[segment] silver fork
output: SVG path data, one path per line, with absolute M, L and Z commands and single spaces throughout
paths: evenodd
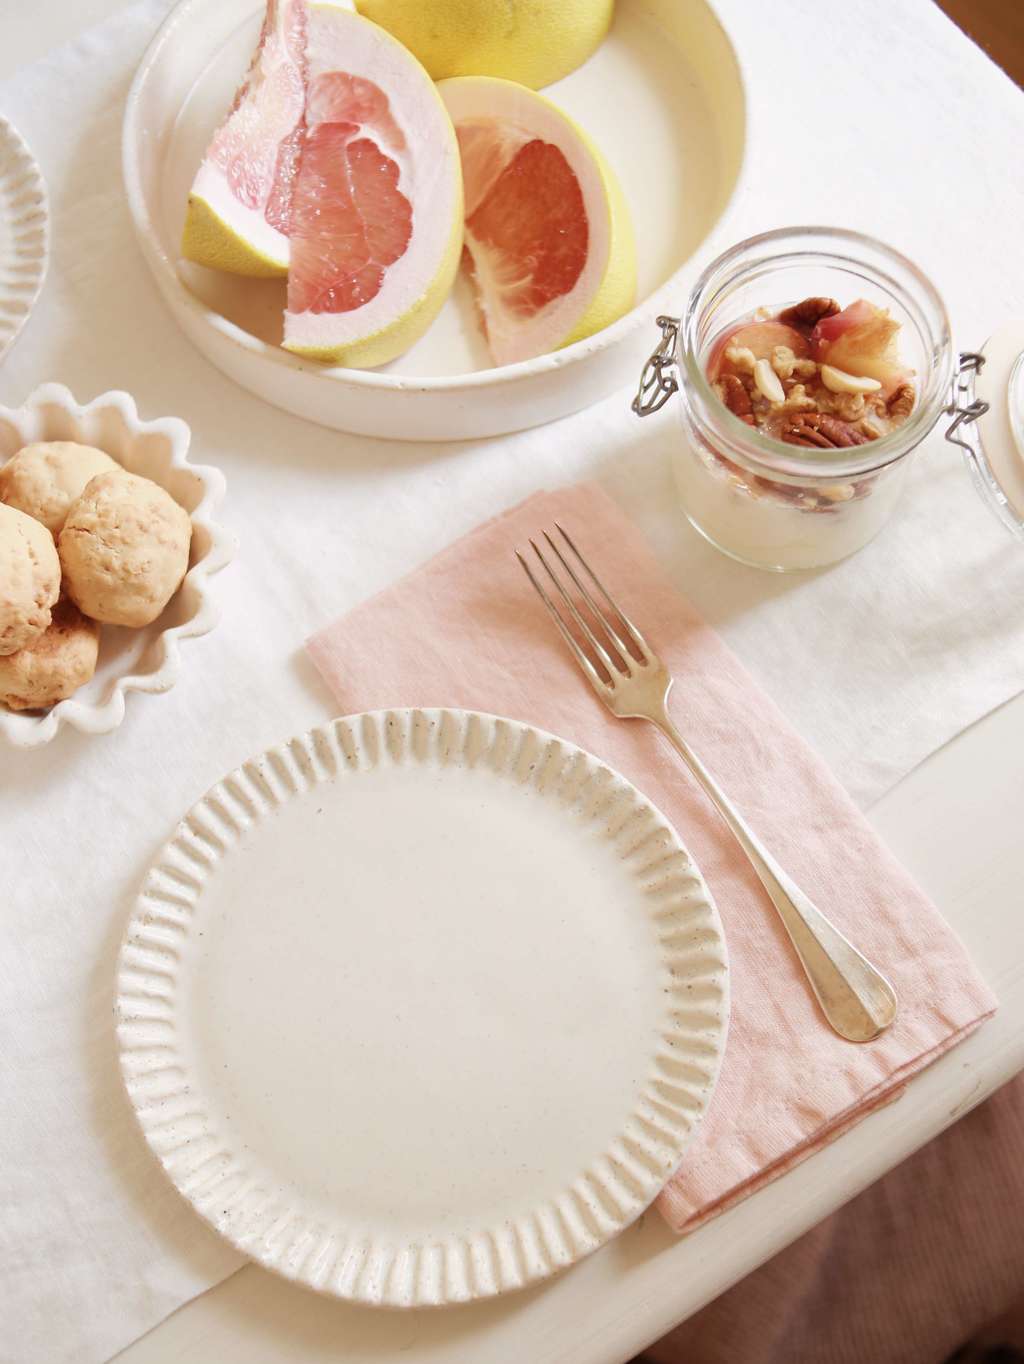
M 779 913 L 826 1019 L 839 1035 L 853 1042 L 871 1041 L 892 1023 L 897 1013 L 897 997 L 891 984 L 837 929 L 794 882 L 756 836 L 679 733 L 668 714 L 667 700 L 674 681 L 664 664 L 607 591 L 567 532 L 556 523 L 562 546 L 545 531 L 544 536 L 551 553 L 592 614 L 594 625 L 607 639 L 602 643 L 536 541 L 529 542 L 571 620 L 593 652 L 593 660 L 578 642 L 562 612 L 518 549 L 517 558 L 594 691 L 614 715 L 621 718 L 642 718 L 656 726 L 678 752 L 739 843 Z M 601 608 L 584 580 L 589 581 L 608 609 Z M 630 649 L 619 631 L 623 631 L 634 648 Z

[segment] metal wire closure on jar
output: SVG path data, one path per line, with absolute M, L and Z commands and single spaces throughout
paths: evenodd
M 636 415 L 643 417 L 658 411 L 679 388 L 678 378 L 670 371 L 675 368 L 675 353 L 682 319 L 662 314 L 656 319 L 662 335 L 658 346 L 645 363 L 637 393 L 631 404 L 631 409 Z
M 989 404 L 975 397 L 975 377 L 985 364 L 985 356 L 977 352 L 960 352 L 957 368 L 952 379 L 950 404 L 944 411 L 955 418 L 945 431 L 946 440 L 960 447 L 973 459 L 975 453 L 973 446 L 961 436 L 955 434 L 961 426 L 972 424 L 989 410 Z
M 1017 538 L 1024 538 L 1024 517 L 1020 492 L 1016 495 L 1004 484 L 999 451 L 1005 451 L 1005 438 L 1000 438 L 998 421 L 994 429 L 980 421 L 991 409 L 991 403 L 976 395 L 976 380 L 988 361 L 995 366 L 995 384 L 1002 385 L 1001 359 L 972 352 L 960 354 L 957 370 L 952 381 L 950 403 L 944 411 L 954 419 L 945 431 L 946 440 L 960 448 L 977 491 L 1003 525 Z M 1023 459 L 1024 449 L 1020 420 L 1016 418 L 1012 399 L 1014 375 L 1024 367 L 1024 353 L 1018 355 L 1010 373 L 1008 388 L 1010 428 L 1007 436 Z M 993 392 L 991 382 L 988 386 L 990 398 Z

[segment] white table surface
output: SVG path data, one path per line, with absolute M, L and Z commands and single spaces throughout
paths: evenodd
M 1024 799 L 1024 695 L 964 733 L 904 780 L 869 812 L 870 820 L 959 932 L 1002 1004 L 995 1019 L 918 1079 L 905 1099 L 874 1115 L 806 1163 L 698 1232 L 680 1240 L 654 1214 L 586 1262 L 548 1285 L 503 1300 L 435 1313 L 400 1314 L 354 1308 L 300 1290 L 251 1265 L 191 1303 L 118 1357 L 125 1364 L 251 1364 L 402 1363 L 505 1364 L 514 1359 L 546 1364 L 619 1364 L 774 1254 L 990 1094 L 1024 1067 L 1024 936 L 1020 820 Z M 120 8 L 120 0 L 34 0 L 31 5 L 6 7 L 0 22 L 0 78 Z
M 982 722 L 936 754 L 873 808 L 869 818 L 957 928 L 1001 1001 L 993 1021 L 915 1080 L 906 1097 L 873 1116 L 804 1164 L 689 1237 L 677 1239 L 654 1214 L 582 1264 L 546 1286 L 504 1300 L 414 1316 L 349 1307 L 293 1287 L 253 1265 L 182 1309 L 119 1357 L 123 1364 L 323 1364 L 399 1364 L 510 1364 L 619 1364 L 774 1254 L 986 1097 L 1024 1066 L 1024 931 L 1022 917 L 1020 810 L 1024 809 L 1024 696 Z

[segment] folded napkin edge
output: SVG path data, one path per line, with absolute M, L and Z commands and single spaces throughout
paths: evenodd
M 912 1080 L 992 1018 L 997 1010 L 997 1005 L 952 1032 L 929 1051 L 911 1059 L 881 1083 L 806 1137 L 773 1162 L 761 1166 L 744 1180 L 731 1186 L 722 1198 L 708 1202 L 685 1200 L 673 1186 L 673 1180 L 685 1171 L 686 1155 L 677 1171 L 667 1182 L 655 1203 L 659 1212 L 673 1231 L 680 1235 L 687 1235 L 740 1203 L 757 1191 L 778 1179 L 875 1113 L 905 1095 Z M 751 1159 L 756 1162 L 758 1157 L 753 1153 Z

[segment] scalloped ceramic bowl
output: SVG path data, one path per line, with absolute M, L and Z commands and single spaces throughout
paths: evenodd
M 0 707 L 0 735 L 18 747 L 33 747 L 49 742 L 64 724 L 89 734 L 107 734 L 123 721 L 127 693 L 135 691 L 158 693 L 171 689 L 181 672 L 180 643 L 210 632 L 218 618 L 210 593 L 209 578 L 229 561 L 234 551 L 234 537 L 212 519 L 224 491 L 224 476 L 214 467 L 190 464 L 187 457 L 190 428 L 178 418 L 140 419 L 131 396 L 114 390 L 80 405 L 63 385 L 44 384 L 19 409 L 0 407 L 0 464 L 28 443 L 41 440 L 72 440 L 102 448 L 129 471 L 160 483 L 189 513 L 193 529 L 189 568 L 183 583 L 157 621 L 142 630 L 103 626 L 95 677 L 72 697 L 43 712 L 14 713 Z
M 144 258 L 169 309 L 189 339 L 219 370 L 267 402 L 327 426 L 360 434 L 419 441 L 479 438 L 533 426 L 574 412 L 634 380 L 650 348 L 650 322 L 658 312 L 677 311 L 692 282 L 694 253 L 721 221 L 739 181 L 747 139 L 744 82 L 733 45 L 708 0 L 617 0 L 611 34 L 579 69 L 543 91 L 589 132 L 615 169 L 632 212 L 638 256 L 638 306 L 601 332 L 550 354 L 496 369 L 488 357 L 468 284 L 461 279 L 430 329 L 404 356 L 374 372 L 323 366 L 280 349 L 284 282 L 243 280 L 182 261 L 180 242 L 189 188 L 209 141 L 243 77 L 259 32 L 262 0 L 179 0 L 145 54 L 127 98 L 123 131 L 123 167 L 128 205 Z

